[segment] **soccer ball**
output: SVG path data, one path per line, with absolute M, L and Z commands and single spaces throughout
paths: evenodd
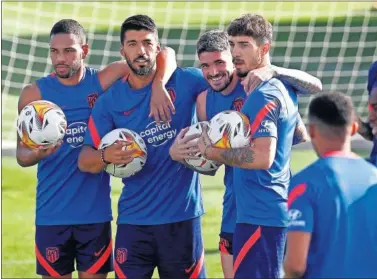
M 18 117 L 17 122 L 17 131 L 20 138 L 24 144 L 30 148 L 39 148 L 57 144 L 65 135 L 67 127 L 67 121 L 64 112 L 55 104 L 51 102 L 43 100 L 39 100 L 30 103 L 23 108 Z
M 197 152 L 196 154 L 192 154 L 198 159 L 185 159 L 186 163 L 190 166 L 196 170 L 200 171 L 205 172 L 216 170 L 221 166 L 221 164 L 215 161 L 209 160 L 203 157 L 201 153 Z M 200 125 L 207 125 L 208 128 L 209 126 L 209 122 L 205 121 L 201 122 L 199 122 L 189 127 L 189 130 L 186 132 L 185 137 L 195 134 L 201 134 L 202 132 L 202 126 Z M 191 141 L 198 141 L 198 139 L 194 139 Z
M 239 148 L 249 146 L 250 142 L 250 122 L 248 118 L 242 113 L 237 111 L 228 110 L 219 113 L 213 117 L 210 121 L 210 128 L 208 132 L 209 137 L 212 142 L 214 147 L 221 148 Z
M 99 150 L 122 141 L 129 142 L 133 142 L 129 145 L 123 147 L 123 150 L 130 149 L 136 149 L 137 151 L 132 154 L 133 159 L 130 163 L 126 164 L 108 164 L 104 170 L 113 176 L 121 178 L 126 178 L 132 176 L 141 170 L 144 166 L 147 160 L 147 148 L 145 143 L 141 136 L 133 131 L 123 128 L 119 128 L 110 132 L 103 137 L 99 145 Z

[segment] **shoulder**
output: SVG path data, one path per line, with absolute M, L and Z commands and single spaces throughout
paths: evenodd
M 309 183 L 311 188 L 316 187 L 314 182 L 318 182 L 322 183 L 325 181 L 321 181 L 321 176 L 322 178 L 321 171 L 324 167 L 324 163 L 322 159 L 317 159 L 316 161 L 293 176 L 291 180 L 289 192 L 293 191 L 296 187 L 305 188 L 306 191 Z
M 178 67 L 176 71 L 179 73 L 188 77 L 195 78 L 204 78 L 203 75 L 202 71 L 199 69 L 194 67 L 190 67 L 180 68 Z
M 38 100 L 41 100 L 41 94 L 39 88 L 36 83 L 32 83 L 34 84 L 29 84 L 24 87 L 21 91 L 21 93 L 19 97 L 18 106 L 18 110 L 21 111 L 25 106 L 31 102 Z
M 283 94 L 288 92 L 292 90 L 292 88 L 288 85 L 284 83 L 280 80 L 276 78 L 273 78 L 269 80 L 264 82 L 263 82 L 257 90 L 262 93 L 267 94 L 273 95 L 277 97 L 282 96 Z

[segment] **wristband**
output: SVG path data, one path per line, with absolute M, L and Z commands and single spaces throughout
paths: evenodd
M 101 160 L 105 165 L 106 166 L 110 163 L 108 162 L 104 159 L 104 155 L 105 149 L 101 149 L 101 154 L 100 152 Z

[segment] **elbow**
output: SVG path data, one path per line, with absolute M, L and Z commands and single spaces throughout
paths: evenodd
M 290 278 L 299 278 L 303 276 L 306 270 L 306 264 L 296 264 L 290 263 L 286 261 L 284 264 L 284 271 L 287 277 L 288 276 Z
M 273 160 L 270 160 L 270 158 L 266 158 L 266 159 L 262 161 L 260 165 L 260 169 L 265 170 L 266 170 L 270 169 L 273 163 Z
M 18 156 L 16 156 L 18 165 L 22 167 L 28 167 L 28 165 L 23 159 Z
M 316 88 L 318 92 L 322 91 L 323 87 L 321 80 L 318 78 L 316 78 L 316 82 L 315 83 L 317 88 Z

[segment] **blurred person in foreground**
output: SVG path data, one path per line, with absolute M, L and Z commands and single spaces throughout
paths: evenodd
M 377 278 L 377 212 L 376 208 L 377 196 L 377 169 L 360 157 L 351 152 L 351 137 L 356 133 L 358 126 L 351 98 L 339 92 L 322 93 L 312 100 L 309 106 L 309 132 L 314 149 L 319 157 L 318 160 L 300 172 L 292 178 L 288 201 L 290 222 L 288 227 L 287 250 L 284 263 L 285 278 Z

